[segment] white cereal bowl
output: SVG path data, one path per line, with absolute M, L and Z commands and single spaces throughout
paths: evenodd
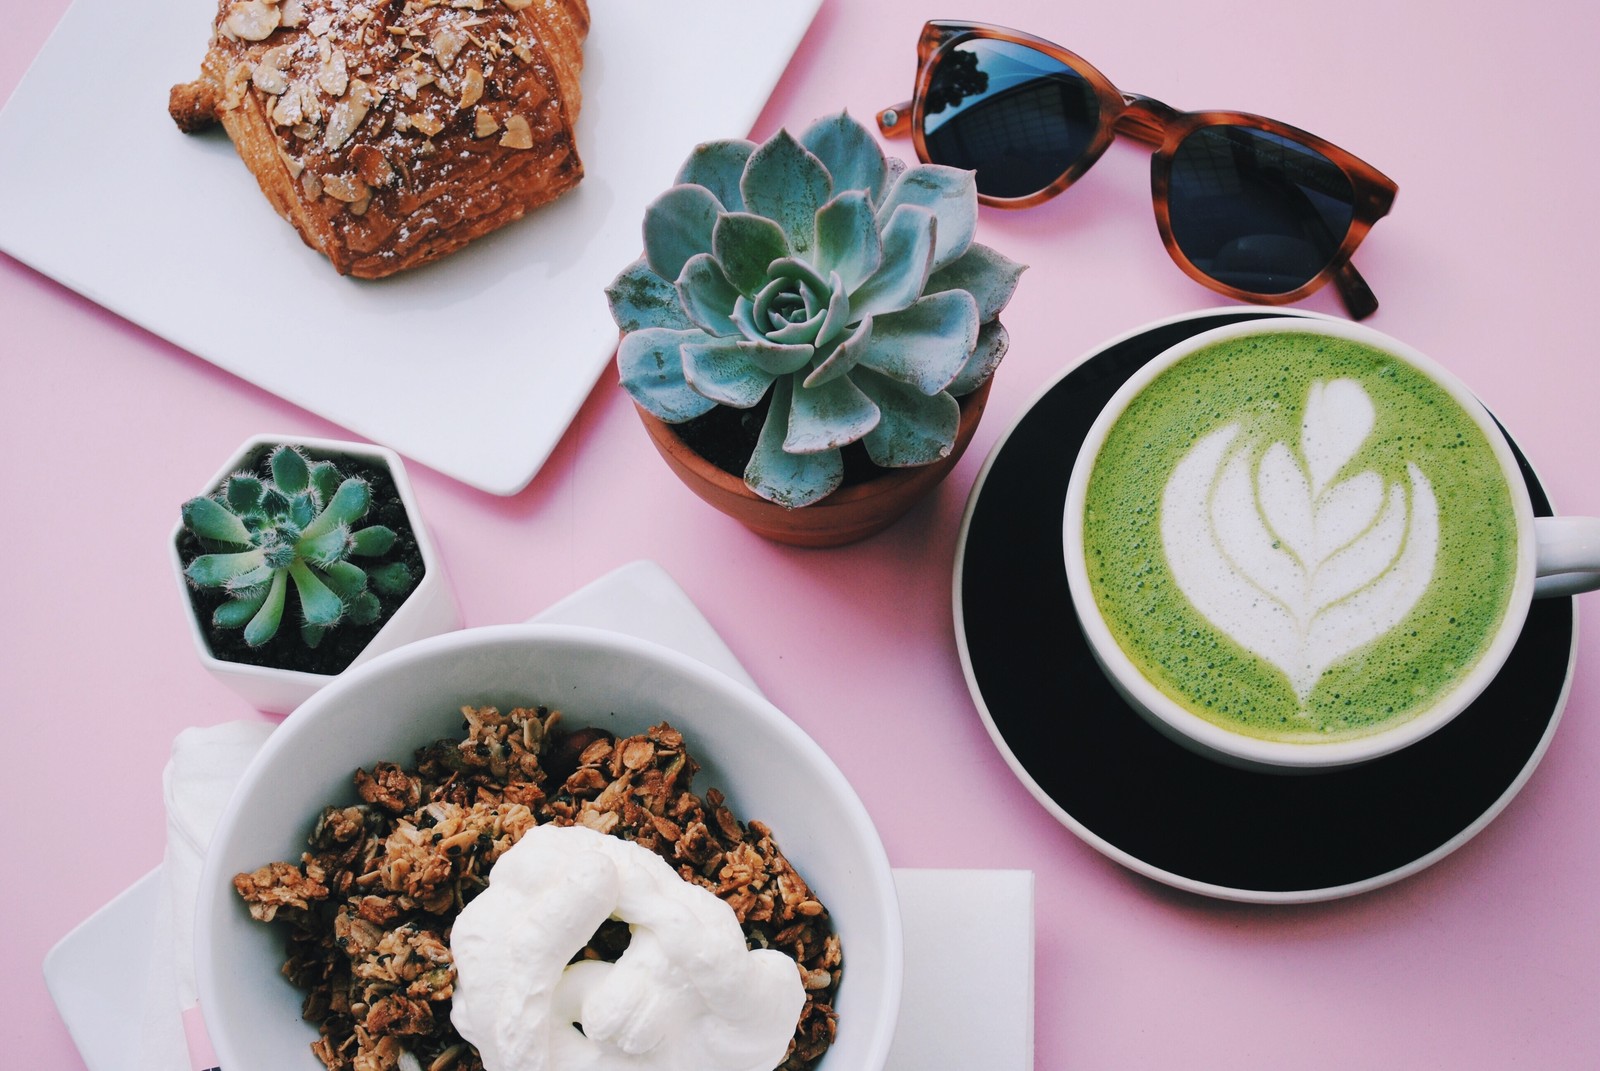
M 683 732 L 688 750 L 701 766 L 694 789 L 720 788 L 739 818 L 762 820 L 829 910 L 843 946 L 844 970 L 837 999 L 838 1035 L 818 1071 L 880 1071 L 887 1057 L 900 1001 L 903 937 L 891 870 L 879 837 L 857 794 L 821 748 L 769 702 L 713 669 L 655 644 L 592 628 L 530 624 L 469 629 L 416 642 L 346 672 L 287 717 L 246 770 L 213 835 L 198 893 L 195 951 L 199 1000 L 220 1065 L 228 1071 L 322 1071 L 309 1048 L 317 1029 L 300 1018 L 302 994 L 281 976 L 285 940 L 280 928 L 254 921 L 231 887 L 232 876 L 276 860 L 298 860 L 314 819 L 325 806 L 353 803 L 352 771 L 385 759 L 409 765 L 415 747 L 460 733 L 462 705 L 545 705 L 561 711 L 566 726 L 594 726 L 627 736 L 664 720 Z

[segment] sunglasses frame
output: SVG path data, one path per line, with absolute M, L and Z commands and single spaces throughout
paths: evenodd
M 1190 277 L 1211 289 L 1236 299 L 1274 305 L 1294 303 L 1333 281 L 1353 319 L 1363 319 L 1377 309 L 1378 301 L 1350 259 L 1375 222 L 1391 209 L 1398 187 L 1392 180 L 1356 156 L 1300 128 L 1251 113 L 1232 111 L 1182 112 L 1152 98 L 1121 91 L 1095 67 L 1071 51 L 1039 37 L 995 25 L 939 20 L 926 22 L 918 43 L 918 66 L 913 99 L 878 112 L 879 129 L 886 137 L 911 136 L 919 159 L 930 163 L 924 132 L 926 97 L 937 62 L 958 44 L 977 39 L 997 40 L 1032 49 L 1072 69 L 1090 86 L 1098 102 L 1100 120 L 1084 153 L 1044 189 L 1020 197 L 1002 198 L 979 193 L 979 202 L 1006 209 L 1028 208 L 1053 198 L 1080 178 L 1121 134 L 1154 148 L 1151 169 L 1152 195 L 1158 231 L 1171 259 Z M 1318 152 L 1344 174 L 1353 188 L 1352 220 L 1336 252 L 1318 273 L 1293 290 L 1270 294 L 1240 289 L 1213 278 L 1194 264 L 1179 246 L 1171 227 L 1169 195 L 1172 157 L 1184 138 L 1206 127 L 1244 127 L 1281 137 Z

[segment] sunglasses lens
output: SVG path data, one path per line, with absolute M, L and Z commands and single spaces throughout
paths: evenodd
M 1217 281 L 1240 290 L 1263 295 L 1287 293 L 1307 283 L 1331 262 L 1350 228 L 1355 195 L 1351 182 L 1341 169 L 1317 151 L 1295 141 L 1262 130 L 1240 126 L 1208 126 L 1194 131 L 1178 145 L 1171 162 L 1168 196 L 1171 232 L 1182 252 L 1197 268 Z
M 1046 189 L 1083 156 L 1100 121 L 1098 102 L 1092 87 L 1071 67 L 1030 47 L 1006 41 L 981 39 L 965 41 L 946 51 L 931 70 L 924 100 L 924 143 L 931 162 L 974 171 L 979 193 L 998 198 L 1020 198 Z

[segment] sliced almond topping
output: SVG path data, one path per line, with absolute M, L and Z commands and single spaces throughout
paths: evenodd
M 240 39 L 248 41 L 258 41 L 266 39 L 281 23 L 281 14 L 278 8 L 256 0 L 242 0 L 232 5 L 224 22 L 224 29 Z
M 280 6 L 280 21 L 282 26 L 288 28 L 298 28 L 304 21 L 304 5 L 303 0 L 284 0 Z
M 318 72 L 317 81 L 324 92 L 335 98 L 343 97 L 348 87 L 349 81 L 344 54 L 340 52 L 331 52 Z
M 442 68 L 447 69 L 452 67 L 460 51 L 466 42 L 466 37 L 449 29 L 442 29 L 433 34 L 430 41 L 435 57 Z
M 324 137 L 324 144 L 329 151 L 336 151 L 348 141 L 367 114 L 376 96 L 365 82 L 358 79 L 351 82 L 349 94 L 335 104 L 330 114 Z
M 499 124 L 490 111 L 484 107 L 477 107 L 474 114 L 474 136 L 481 139 L 490 136 L 499 129 Z
M 498 141 L 501 146 L 517 150 L 531 149 L 533 145 L 532 131 L 526 118 L 522 115 L 514 114 L 506 120 L 504 136 Z
M 533 0 L 501 0 L 505 7 L 513 11 L 521 11 L 532 5 Z
M 425 113 L 416 113 L 409 116 L 410 126 L 428 137 L 432 137 L 442 131 L 445 123 L 433 116 Z
M 362 181 L 372 187 L 385 187 L 394 179 L 395 172 L 381 151 L 371 145 L 361 145 L 352 150 L 351 158 Z
M 322 195 L 323 185 L 318 175 L 314 171 L 306 170 L 300 176 L 302 190 L 307 199 L 316 200 Z
M 323 191 L 330 197 L 348 204 L 370 197 L 370 189 L 358 178 L 345 175 L 330 175 L 322 180 Z
M 458 108 L 465 109 L 473 106 L 481 99 L 484 89 L 484 75 L 478 66 L 474 65 L 467 69 L 464 79 Z

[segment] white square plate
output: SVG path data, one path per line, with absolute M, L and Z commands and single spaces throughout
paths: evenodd
M 147 4 L 76 0 L 0 115 L 0 249 L 122 316 L 289 401 L 484 491 L 513 495 L 532 480 L 613 354 L 617 335 L 602 294 L 605 283 L 640 254 L 642 209 L 665 187 L 696 142 L 747 135 L 820 5 L 820 0 L 776 0 L 756 14 L 733 0 L 592 0 L 577 140 L 587 175 L 573 193 L 438 263 L 379 282 L 342 278 L 273 212 L 222 133 L 182 135 L 165 112 L 169 86 L 196 77 L 216 8 L 211 0 Z

